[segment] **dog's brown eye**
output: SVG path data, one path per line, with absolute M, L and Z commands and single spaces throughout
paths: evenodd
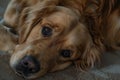
M 42 34 L 44 37 L 48 37 L 52 35 L 52 29 L 50 27 L 44 26 L 42 29 Z
M 71 57 L 71 50 L 61 50 L 60 53 L 60 55 L 66 58 L 69 57 Z

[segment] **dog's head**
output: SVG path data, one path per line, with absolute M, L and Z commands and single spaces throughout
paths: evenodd
M 79 21 L 79 18 L 75 12 L 74 12 L 68 8 L 57 6 L 51 6 L 47 7 L 44 7 L 40 9 L 32 9 L 28 8 L 24 10 L 20 18 L 19 31 L 19 42 L 20 44 L 16 46 L 14 53 L 11 58 L 10 63 L 10 64 L 14 71 L 29 79 L 39 77 L 43 75 L 48 72 L 51 72 L 61 70 L 67 67 L 72 64 L 78 65 L 77 66 L 81 69 L 85 69 L 93 65 L 97 57 L 98 59 L 99 53 L 99 51 L 93 43 L 92 40 L 91 35 L 90 37 L 89 32 L 87 29 L 84 24 Z

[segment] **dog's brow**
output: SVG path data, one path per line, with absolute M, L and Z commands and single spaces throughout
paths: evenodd
M 39 18 L 34 22 L 33 21 L 32 27 L 36 26 L 36 25 L 43 19 Z

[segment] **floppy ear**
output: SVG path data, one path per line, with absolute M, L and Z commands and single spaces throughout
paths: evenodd
M 88 39 L 89 38 L 88 36 L 87 38 L 88 40 L 87 41 L 85 45 L 82 49 L 83 49 L 81 57 L 75 62 L 76 66 L 80 69 L 84 71 L 90 69 L 88 68 L 92 68 L 97 60 L 98 61 L 99 61 L 101 54 L 104 50 L 104 47 L 102 43 L 98 40 L 98 43 L 95 43 L 91 40 L 93 39 Z

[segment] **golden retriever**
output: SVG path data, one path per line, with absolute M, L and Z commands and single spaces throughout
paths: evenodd
M 52 72 L 64 69 L 65 68 L 72 64 L 75 64 L 78 68 L 82 70 L 86 70 L 89 68 L 94 66 L 95 62 L 95 61 L 99 61 L 100 56 L 104 51 L 109 50 L 119 50 L 120 42 L 120 36 L 119 38 L 120 32 L 120 7 L 119 9 L 120 1 L 118 0 L 11 0 L 5 13 L 4 18 L 4 25 L 5 25 L 12 28 L 17 32 L 18 36 L 18 44 L 14 47 L 12 57 L 11 55 L 10 64 L 12 68 L 12 69 L 20 75 L 28 79 L 31 79 L 43 76 L 45 74 L 48 72 Z

